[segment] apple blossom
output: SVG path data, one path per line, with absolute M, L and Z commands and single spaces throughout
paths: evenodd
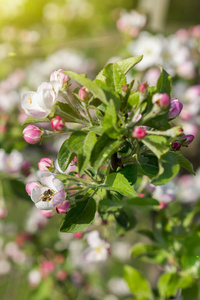
M 91 95 L 89 91 L 86 87 L 81 87 L 83 88 L 80 88 L 78 93 L 80 100 L 85 101 L 89 100 Z
M 135 126 L 132 134 L 132 137 L 139 138 L 144 138 L 146 135 L 146 131 L 142 128 L 138 126 Z
M 187 146 L 193 141 L 194 137 L 193 135 L 189 134 L 185 135 L 184 135 L 179 139 L 182 141 L 182 145 L 185 146 Z
M 46 218 L 51 218 L 54 214 L 53 210 L 40 210 L 40 213 Z
M 23 131 L 23 136 L 26 142 L 30 144 L 34 144 L 40 141 L 41 141 L 43 133 L 43 130 L 38 127 L 34 125 L 30 124 L 31 125 L 26 126 L 24 130 Z
M 68 211 L 70 204 L 70 202 L 68 201 L 66 201 L 60 205 L 56 207 L 56 210 L 58 214 L 66 213 Z
M 64 202 L 65 198 L 65 194 L 64 185 L 61 180 L 55 177 L 52 173 L 48 172 L 42 172 L 38 171 L 38 176 L 40 181 L 42 185 L 38 187 L 36 182 L 36 188 L 32 182 L 31 197 L 32 201 L 33 201 L 38 209 L 43 210 L 51 210 L 57 206 L 58 206 Z M 27 186 L 26 189 L 30 190 L 30 186 L 29 185 L 27 189 Z
M 172 150 L 177 151 L 181 148 L 181 143 L 177 141 L 176 142 L 172 142 L 171 146 L 172 148 Z
M 63 87 L 67 86 L 70 80 L 70 77 L 62 72 L 66 70 L 62 69 L 58 69 L 57 71 L 53 71 L 50 75 L 50 81 L 53 82 L 51 81 L 56 81 L 62 84 L 62 88 Z
M 44 82 L 38 87 L 37 92 L 30 91 L 26 92 L 22 95 L 22 99 L 21 103 L 22 107 L 27 115 L 34 118 L 40 119 L 48 116 L 51 112 L 55 104 L 58 99 L 58 95 L 59 91 L 62 88 L 61 83 L 57 82 L 53 82 L 47 83 L 48 82 Z
M 165 109 L 169 107 L 170 103 L 170 99 L 168 95 L 169 94 L 163 93 L 157 93 L 153 95 L 152 99 L 152 103 L 154 103 L 158 104 L 161 108 Z
M 59 116 L 54 117 L 51 121 L 51 125 L 54 130 L 59 131 L 63 130 L 63 129 L 65 126 L 65 120 Z
M 177 117 L 181 112 L 183 107 L 183 105 L 178 99 L 174 98 L 172 99 L 171 100 L 170 107 L 168 117 L 170 118 L 168 119 L 173 119 Z
M 45 172 L 46 172 L 53 168 L 53 160 L 49 158 L 41 158 L 38 164 L 38 167 L 40 171 Z

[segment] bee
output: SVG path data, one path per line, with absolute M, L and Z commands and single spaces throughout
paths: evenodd
M 42 193 L 44 194 L 41 194 L 36 203 L 37 203 L 42 200 L 42 201 L 47 202 L 51 201 L 54 194 L 54 192 L 50 189 L 47 190 Z

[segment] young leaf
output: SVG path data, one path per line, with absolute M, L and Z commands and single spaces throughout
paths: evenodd
M 31 117 L 28 117 L 23 124 L 24 125 L 33 124 L 38 123 L 42 123 L 40 122 L 45 123 L 47 122 L 50 123 L 50 119 L 48 117 L 40 119 L 36 119 Z
M 105 182 L 105 188 L 108 190 L 116 191 L 125 196 L 134 197 L 138 196 L 137 195 L 136 191 L 133 188 L 123 174 L 117 173 L 111 173 L 106 177 Z
M 118 65 L 114 63 L 115 64 L 109 64 L 105 67 L 103 71 L 103 75 L 106 77 L 105 81 L 110 90 L 116 92 L 120 94 L 122 93 L 122 91 L 121 87 L 125 85 L 126 85 L 126 78 L 125 76 Z
M 103 90 L 94 82 L 91 80 L 87 78 L 81 74 L 77 74 L 77 73 L 70 71 L 64 72 L 66 74 L 71 78 L 73 79 L 81 85 L 85 87 L 93 94 L 95 98 L 97 98 L 103 102 L 103 103 L 107 104 L 107 100 Z
M 163 155 L 167 153 L 169 151 L 169 147 L 165 144 L 167 144 L 167 139 L 162 136 L 150 135 L 143 138 L 142 141 L 146 146 L 147 147 L 159 158 Z
M 168 153 L 162 156 L 161 160 L 159 162 L 159 171 L 158 175 L 154 178 L 153 177 L 152 183 L 155 185 L 162 185 L 168 182 L 169 181 L 178 173 L 179 169 L 179 165 L 175 154 L 171 152 Z
M 178 284 L 180 279 L 180 275 L 179 275 L 175 273 L 165 273 L 161 275 L 158 281 L 158 289 L 160 294 L 163 300 L 169 297 L 176 296 L 177 293 L 179 288 Z
M 68 166 L 75 156 L 76 154 L 72 152 L 68 149 L 68 140 L 69 139 L 65 140 L 60 149 L 58 155 L 58 163 L 60 167 L 63 172 L 67 169 Z
M 110 138 L 109 138 L 107 134 L 103 134 L 99 139 L 95 145 L 92 151 L 90 160 L 93 167 L 97 167 L 97 168 L 101 167 L 105 160 L 107 160 L 113 153 L 117 151 L 120 146 L 123 142 L 122 140 L 114 140 Z
M 157 84 L 157 92 L 160 93 L 167 93 L 170 97 L 171 89 L 171 77 L 162 67 L 161 69 L 161 73 L 158 79 Z
M 67 213 L 63 222 L 60 229 L 61 232 L 75 233 L 81 231 L 90 224 L 93 220 L 95 215 L 96 209 L 96 203 L 94 199 L 93 198 L 89 198 L 87 199 L 76 203 L 76 207 L 71 208 L 68 213 Z
M 124 268 L 124 278 L 128 284 L 130 290 L 133 294 L 135 296 L 139 299 L 142 300 L 153 300 L 153 297 L 150 285 L 149 283 L 142 274 L 132 267 L 127 265 Z
M 68 144 L 67 144 L 69 151 L 77 153 L 82 152 L 83 148 L 83 145 L 87 134 L 85 132 L 81 131 L 75 131 L 77 132 L 73 132 L 70 136 L 68 140 Z

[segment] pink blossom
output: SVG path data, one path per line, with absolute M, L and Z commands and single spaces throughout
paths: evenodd
M 70 81 L 70 77 L 62 72 L 66 71 L 63 69 L 58 69 L 57 71 L 53 71 L 50 76 L 50 81 L 56 81 L 62 84 L 62 87 L 66 87 L 64 86 L 68 85 L 69 81 Z
M 53 160 L 49 158 L 41 158 L 39 164 L 38 162 L 38 167 L 40 171 L 44 172 L 49 171 L 49 168 L 50 170 L 53 166 Z
M 181 143 L 179 142 L 172 142 L 171 146 L 172 148 L 172 150 L 177 151 L 181 148 Z
M 54 214 L 53 210 L 40 210 L 40 212 L 43 216 L 47 218 L 51 218 Z
M 57 279 L 60 281 L 64 281 L 67 277 L 68 275 L 66 271 L 64 270 L 59 270 L 56 275 Z
M 45 278 L 51 273 L 54 271 L 55 267 L 54 263 L 51 261 L 45 261 L 41 263 L 40 266 L 40 271 L 43 278 Z
M 25 188 L 27 193 L 30 195 L 31 195 L 31 193 L 32 189 L 36 189 L 41 187 L 41 183 L 40 185 L 39 181 L 32 181 L 28 183 Z
M 38 127 L 34 125 L 31 124 L 27 126 L 23 131 L 23 136 L 26 142 L 30 144 L 34 144 L 40 141 L 41 141 L 43 133 L 43 130 Z
M 180 138 L 183 142 L 182 146 L 183 144 L 183 146 L 187 146 L 193 141 L 194 137 L 193 135 L 189 134 L 188 135 L 184 135 Z
M 59 116 L 57 116 L 51 120 L 51 125 L 54 130 L 58 131 L 62 131 L 65 126 L 65 120 Z
M 132 138 L 133 137 L 140 139 L 138 138 L 144 138 L 146 135 L 146 131 L 142 128 L 138 126 L 135 126 L 132 134 Z
M 168 108 L 170 104 L 170 99 L 168 95 L 169 94 L 163 93 L 157 93 L 153 95 L 152 99 L 152 103 L 156 103 L 161 107 L 164 109 Z

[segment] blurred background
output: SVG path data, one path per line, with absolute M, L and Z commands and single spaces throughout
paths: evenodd
M 200 0 L 176 0 L 118 0 L 112 1 L 100 0 L 59 0 L 55 1 L 43 0 L 0 0 L 0 168 L 0 292 L 2 300 L 34 300 L 63 299 L 94 300 L 98 299 L 111 300 L 121 300 L 130 297 L 131 293 L 123 277 L 123 264 L 130 264 L 144 272 L 156 293 L 157 279 L 167 265 L 157 267 L 160 262 L 155 260 L 149 264 L 136 258 L 129 258 L 133 243 L 146 241 L 147 237 L 140 237 L 138 232 L 141 228 L 124 234 L 115 232 L 114 223 L 102 224 L 98 215 L 94 224 L 86 232 L 75 235 L 59 233 L 60 216 L 55 215 L 51 218 L 46 218 L 33 205 L 25 190 L 25 184 L 33 178 L 41 157 L 55 157 L 63 140 L 47 141 L 43 146 L 33 145 L 29 147 L 22 137 L 22 125 L 26 117 L 20 106 L 20 99 L 23 91 L 34 90 L 44 81 L 49 81 L 50 72 L 61 68 L 87 74 L 92 80 L 106 63 L 120 59 L 143 54 L 144 59 L 127 79 L 131 80 L 133 76 L 140 82 L 147 81 L 150 85 L 155 85 L 159 75 L 159 64 L 172 76 L 173 87 L 172 96 L 183 102 L 184 108 L 177 123 L 183 124 L 185 133 L 196 137 L 189 150 L 185 150 L 186 157 L 192 162 L 197 173 L 195 178 L 182 169 L 171 188 L 177 200 L 172 203 L 164 203 L 165 192 L 155 193 L 155 197 L 162 203 L 160 213 L 167 216 L 176 212 L 182 216 L 193 211 L 199 212 L 200 189 L 198 180 L 200 175 L 199 169 L 200 159 L 199 151 L 200 141 L 198 137 L 200 122 Z M 110 252 L 99 258 L 87 259 L 88 253 L 92 248 L 88 231 L 95 232 L 95 237 Z M 138 212 L 136 214 L 142 228 L 150 226 L 155 216 L 149 211 Z M 196 281 L 192 284 L 194 295 L 190 300 L 198 300 L 198 285 Z M 194 247 L 194 256 L 199 254 L 198 238 Z M 197 266 L 195 276 L 199 279 L 199 266 Z M 190 292 L 186 288 L 184 299 Z M 189 267 L 194 266 L 196 262 L 192 262 Z M 109 247 L 103 243 L 107 240 Z

